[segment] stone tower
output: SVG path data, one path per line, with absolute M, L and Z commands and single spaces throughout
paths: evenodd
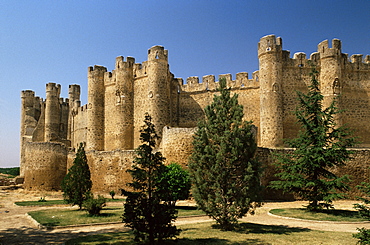
M 46 91 L 45 114 L 45 124 L 44 137 L 44 141 L 48 142 L 49 141 L 58 141 L 60 137 L 59 138 L 60 120 L 60 103 L 59 99 L 61 86 L 58 84 L 52 83 L 48 83 L 46 86 Z
M 329 49 L 328 40 L 323 41 L 318 44 L 318 51 L 320 55 L 320 72 L 319 76 L 320 88 L 321 92 L 324 97 L 323 104 L 323 109 L 328 107 L 336 96 L 337 100 L 338 98 L 337 105 L 340 109 L 340 97 L 337 96 L 341 94 L 343 84 L 342 73 L 342 69 L 341 64 L 343 64 L 342 60 L 341 45 L 341 41 L 337 39 L 332 39 L 332 48 Z M 339 114 L 335 115 L 336 122 L 340 125 L 341 121 Z
M 89 67 L 88 72 L 88 92 L 87 121 L 87 127 L 86 150 L 97 150 L 101 151 L 104 150 L 104 88 L 104 75 L 107 70 L 105 67 L 95 65 L 94 67 Z
M 260 84 L 260 128 L 261 140 L 260 145 L 264 147 L 274 147 L 282 145 L 283 133 L 283 116 L 282 93 L 282 40 L 280 37 L 276 38 L 275 35 L 269 35 L 261 38 L 258 44 L 259 72 L 258 80 Z
M 25 148 L 24 146 L 25 142 L 28 142 L 32 141 L 32 136 L 34 131 L 36 127 L 41 113 L 40 106 L 40 98 L 35 96 L 35 92 L 30 90 L 26 90 L 21 92 L 21 115 L 20 134 L 21 138 L 20 139 L 20 160 L 21 158 L 20 166 L 20 175 L 24 177 L 24 152 Z
M 133 125 L 134 119 L 134 79 L 133 70 L 135 59 L 127 56 L 127 61 L 123 61 L 125 59 L 121 56 L 116 58 L 115 70 L 111 73 L 106 73 L 105 78 L 105 87 L 106 85 L 105 97 L 105 150 L 114 150 L 119 149 L 124 150 L 133 149 L 133 141 L 134 129 Z
M 171 94 L 171 88 L 172 76 L 169 71 L 168 58 L 168 51 L 161 46 L 154 46 L 148 50 L 148 60 L 144 62 L 140 70 L 144 70 L 144 78 L 141 79 L 137 78 L 135 82 L 135 133 L 134 138 L 135 142 L 134 147 L 137 147 L 140 143 L 139 137 L 140 135 L 140 129 L 143 123 L 145 113 L 149 113 L 151 115 L 153 124 L 155 125 L 157 133 L 161 138 L 163 126 L 171 124 L 171 102 L 170 98 Z
M 70 142 L 74 142 L 74 136 L 72 132 L 73 131 L 74 121 L 74 114 L 76 114 L 78 109 L 79 108 L 81 104 L 80 97 L 80 86 L 75 84 L 71 85 L 69 85 L 69 109 L 70 107 L 69 114 L 68 127 L 67 138 Z

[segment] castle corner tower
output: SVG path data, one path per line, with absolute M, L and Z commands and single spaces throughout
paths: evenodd
M 275 35 L 269 35 L 261 38 L 258 44 L 258 49 L 259 67 L 260 67 L 258 80 L 260 84 L 260 127 L 261 141 L 260 145 L 263 147 L 276 147 L 282 145 L 283 133 L 283 114 L 282 91 L 282 40 L 280 37 L 276 38 Z

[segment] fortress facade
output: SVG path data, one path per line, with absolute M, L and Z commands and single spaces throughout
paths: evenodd
M 213 75 L 203 76 L 202 81 L 197 77 L 188 77 L 185 82 L 171 73 L 168 62 L 168 51 L 159 45 L 148 49 L 148 59 L 139 65 L 134 58 L 117 57 L 114 71 L 109 72 L 104 66 L 88 67 L 88 101 L 86 105 L 80 105 L 80 85 L 69 85 L 69 98 L 60 98 L 61 86 L 54 83 L 47 83 L 46 88 L 46 99 L 36 97 L 34 91 L 26 90 L 21 93 L 22 104 L 21 125 L 21 174 L 24 178 L 24 188 L 31 190 L 46 190 L 59 189 L 61 181 L 73 161 L 76 149 L 80 142 L 84 142 L 93 182 L 93 191 L 107 191 L 124 187 L 130 177 L 125 171 L 131 167 L 135 148 L 140 144 L 139 136 L 145 113 L 150 113 L 160 138 L 159 147 L 168 162 L 176 162 L 186 165 L 188 157 L 192 149 L 192 137 L 198 120 L 204 116 L 203 108 L 212 102 L 218 83 Z M 245 72 L 237 73 L 234 80 L 231 74 L 219 75 L 218 79 L 224 76 L 232 92 L 239 94 L 239 103 L 244 106 L 244 120 L 252 120 L 258 129 L 257 136 L 260 158 L 268 164 L 270 150 L 284 148 L 283 139 L 295 137 L 299 129 L 295 117 L 292 113 L 297 106 L 296 91 L 306 92 L 311 79 L 309 74 L 313 65 L 319 72 L 319 80 L 324 100 L 324 105 L 328 105 L 334 97 L 339 96 L 338 108 L 346 110 L 335 118 L 339 124 L 348 124 L 361 143 L 356 150 L 356 156 L 346 171 L 358 172 L 358 182 L 369 177 L 365 170 L 369 153 L 367 149 L 370 145 L 370 56 L 353 55 L 349 58 L 347 54 L 342 53 L 340 40 L 334 39 L 330 46 L 327 40 L 320 43 L 316 52 L 307 57 L 305 53 L 295 53 L 291 59 L 289 51 L 283 50 L 282 39 L 270 35 L 261 38 L 258 47 L 259 69 L 250 76 Z

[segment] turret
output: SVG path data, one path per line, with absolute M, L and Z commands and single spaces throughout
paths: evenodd
M 68 128 L 67 139 L 70 140 L 72 145 L 75 146 L 79 143 L 78 142 L 74 142 L 74 138 L 72 134 L 72 127 L 74 124 L 74 118 L 76 111 L 77 111 L 80 104 L 80 86 L 75 84 L 73 85 L 69 85 L 69 111 L 68 124 Z
M 260 128 L 261 140 L 260 145 L 263 147 L 276 147 L 282 145 L 283 133 L 283 116 L 282 93 L 282 40 L 279 36 L 277 39 L 274 35 L 269 35 L 261 38 L 258 44 L 259 71 L 260 93 Z
M 60 116 L 60 105 L 59 101 L 60 91 L 61 86 L 58 84 L 53 83 L 50 83 L 46 84 L 46 94 L 45 117 L 45 123 L 44 140 L 47 141 L 58 141 L 59 139 Z
M 114 73 L 116 77 L 116 85 L 115 98 L 116 96 L 114 116 L 116 117 L 115 124 L 116 133 L 114 136 L 114 149 L 122 149 L 124 150 L 133 149 L 134 127 L 133 128 L 134 120 L 134 82 L 133 67 L 135 63 L 135 59 L 131 57 L 127 57 L 127 61 L 126 62 L 122 56 L 121 57 L 117 57 L 116 62 L 115 72 Z
M 329 40 L 325 40 L 318 44 L 318 51 L 320 54 L 320 70 L 319 79 L 321 92 L 324 97 L 323 104 L 323 108 L 327 108 L 330 104 L 334 98 L 341 94 L 343 84 L 341 70 L 341 41 L 337 39 L 332 39 L 332 48 L 329 48 L 328 41 Z M 338 124 L 340 124 L 340 118 L 336 114 L 336 119 Z M 337 106 L 341 107 L 340 106 L 340 102 L 339 100 Z
M 20 132 L 21 136 L 32 135 L 33 130 L 36 125 L 32 123 L 30 126 L 30 121 L 26 119 L 28 118 L 26 117 L 30 117 L 34 118 L 35 117 L 34 104 L 35 99 L 35 95 L 34 91 L 28 90 L 26 90 L 21 92 L 21 127 Z
M 105 67 L 99 66 L 95 66 L 93 67 L 89 67 L 88 72 L 88 98 L 87 135 L 86 150 L 104 150 L 104 75 L 107 70 Z
M 148 50 L 148 92 L 147 96 L 148 102 L 149 107 L 147 112 L 152 116 L 152 121 L 156 128 L 157 133 L 161 138 L 162 134 L 162 130 L 165 125 L 169 125 L 171 123 L 170 100 L 170 76 L 168 64 L 168 51 L 161 46 L 154 46 Z M 142 116 L 142 120 L 144 120 L 144 115 L 140 115 Z

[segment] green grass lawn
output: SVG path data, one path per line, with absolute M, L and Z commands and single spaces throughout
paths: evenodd
M 123 213 L 123 205 L 119 207 L 104 207 L 99 216 L 89 216 L 87 212 L 83 210 L 78 210 L 77 208 L 61 209 L 49 209 L 29 212 L 29 215 L 42 225 L 47 226 L 62 226 L 82 224 L 100 223 L 109 222 L 121 222 L 122 218 L 121 217 Z M 204 213 L 200 210 L 195 207 L 179 206 L 178 209 L 178 216 L 204 215 Z
M 16 205 L 21 206 L 45 206 L 62 205 L 70 205 L 63 200 L 47 200 L 43 202 L 37 201 L 25 201 L 15 202 Z M 115 199 L 107 198 L 106 201 L 109 202 L 123 202 L 126 200 L 122 198 L 120 199 Z
M 177 242 L 173 241 L 164 242 L 160 244 L 192 245 L 209 244 L 215 245 L 236 244 L 251 244 L 260 245 L 264 244 L 289 245 L 298 244 L 302 245 L 323 244 L 329 245 L 340 244 L 356 244 L 357 239 L 352 237 L 352 233 L 344 232 L 337 232 L 317 231 L 301 228 L 289 228 L 285 226 L 271 225 L 264 225 L 249 223 L 241 223 L 240 228 L 236 231 L 222 231 L 213 228 L 214 222 L 201 223 L 182 225 L 178 226 L 182 231 Z M 69 245 L 74 244 L 83 244 L 87 245 L 104 244 L 133 244 L 133 234 L 130 232 L 122 232 L 120 233 L 109 233 L 83 237 L 67 241 L 65 244 Z
M 360 217 L 357 211 L 345 210 L 336 209 L 322 210 L 318 212 L 311 212 L 304 208 L 289 208 L 285 209 L 271 209 L 269 213 L 281 216 L 288 217 L 303 219 L 312 220 L 329 221 L 352 222 L 358 222 L 367 221 L 367 219 Z

